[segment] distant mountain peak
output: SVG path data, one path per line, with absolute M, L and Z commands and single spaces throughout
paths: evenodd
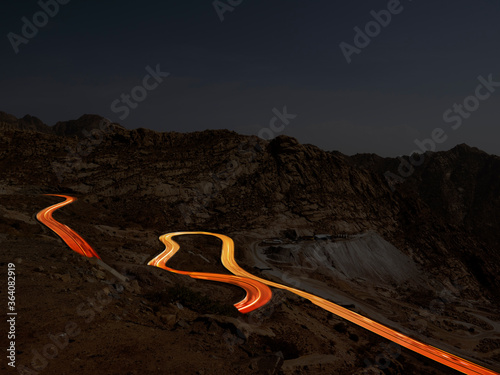
M 451 152 L 468 153 L 483 153 L 485 152 L 475 147 L 470 146 L 465 143 L 461 143 L 450 149 Z
M 85 114 L 74 120 L 60 121 L 53 125 L 52 129 L 55 134 L 63 136 L 81 136 L 84 130 L 89 131 L 93 129 L 98 129 L 102 126 L 103 122 L 109 121 L 101 116 L 94 114 Z

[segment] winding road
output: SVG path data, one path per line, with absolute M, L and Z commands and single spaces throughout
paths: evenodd
M 314 304 L 324 309 L 404 347 L 442 364 L 466 374 L 500 375 L 498 373 L 471 362 L 433 346 L 423 343 L 372 320 L 324 299 L 300 290 L 254 276 L 243 269 L 238 265 L 234 257 L 234 242 L 229 236 L 207 232 L 176 232 L 163 235 L 159 238 L 166 246 L 166 250 L 152 260 L 148 264 L 178 273 L 184 273 L 194 277 L 191 272 L 172 270 L 164 265 L 179 249 L 179 245 L 171 238 L 176 236 L 187 235 L 209 235 L 219 238 L 222 242 L 221 262 L 226 268 L 235 275 L 245 278 L 273 287 L 289 291 L 310 301 Z M 234 284 L 234 282 L 223 280 L 232 276 L 226 275 L 217 275 L 218 280 Z M 249 296 L 250 300 L 259 301 L 260 295 L 256 295 L 253 299 Z M 207 276 L 206 279 L 212 280 L 208 274 L 201 274 Z M 198 279 L 201 273 L 195 273 Z M 256 303 L 250 311 L 256 308 Z M 245 289 L 249 293 L 250 289 Z
M 215 235 L 208 232 L 176 232 L 160 236 L 160 241 L 164 243 L 166 248 L 163 252 L 149 262 L 148 265 L 159 267 L 171 272 L 188 275 L 193 278 L 223 282 L 235 285 L 244 289 L 247 293 L 244 299 L 234 305 L 241 313 L 247 313 L 259 308 L 266 304 L 271 299 L 272 295 L 270 288 L 261 282 L 244 277 L 211 273 L 192 272 L 175 270 L 166 266 L 166 262 L 173 257 L 180 247 L 176 242 L 172 240 L 172 237 L 187 234 L 196 234 Z
M 247 313 L 265 305 L 272 297 L 271 287 L 289 291 L 310 301 L 314 304 L 330 312 L 398 344 L 435 361 L 466 374 L 500 375 L 500 374 L 440 349 L 413 339 L 379 323 L 315 295 L 277 283 L 262 279 L 247 272 L 238 265 L 234 257 L 234 242 L 230 237 L 214 233 L 198 231 L 194 232 L 174 232 L 160 236 L 160 240 L 165 244 L 166 249 L 147 264 L 175 273 L 188 275 L 193 278 L 223 282 L 239 286 L 247 292 L 246 297 L 234 305 L 240 312 Z M 217 237 L 222 241 L 222 251 L 221 258 L 222 264 L 234 275 L 183 271 L 173 269 L 166 266 L 167 261 L 173 257 L 181 247 L 171 238 L 183 235 L 205 235 Z M 54 211 L 75 201 L 76 198 L 66 195 L 46 194 L 66 199 L 62 202 L 58 203 L 44 209 L 37 214 L 37 219 L 57 234 L 72 250 L 84 256 L 100 258 L 93 248 L 76 232 L 67 226 L 53 219 L 52 215 Z
M 61 238 L 71 249 L 80 254 L 89 258 L 94 257 L 101 259 L 95 251 L 81 236 L 72 229 L 65 225 L 55 220 L 52 215 L 57 210 L 77 200 L 76 198 L 66 195 L 46 194 L 44 195 L 65 198 L 65 200 L 61 202 L 48 207 L 39 212 L 36 217 L 40 222 L 49 228 Z

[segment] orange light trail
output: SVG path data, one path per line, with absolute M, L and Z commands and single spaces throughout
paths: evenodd
M 65 198 L 65 201 L 56 204 L 39 211 L 36 217 L 40 222 L 48 227 L 62 239 L 71 249 L 80 254 L 89 258 L 94 257 L 101 259 L 95 251 L 79 234 L 67 226 L 55 220 L 52 216 L 54 211 L 77 200 L 76 198 L 70 196 L 53 194 L 47 194 L 45 195 Z
M 148 264 L 162 268 L 172 272 L 186 274 L 196 278 L 202 278 L 235 284 L 234 280 L 230 280 L 231 276 L 172 270 L 164 265 L 179 249 L 179 245 L 171 238 L 175 236 L 194 234 L 208 235 L 216 237 L 222 240 L 222 250 L 221 261 L 224 266 L 241 280 L 246 278 L 255 282 L 288 291 L 307 299 L 316 305 L 347 320 L 398 344 L 408 349 L 456 370 L 466 374 L 499 375 L 500 374 L 433 346 L 423 343 L 372 320 L 324 299 L 303 291 L 257 277 L 247 272 L 238 265 L 234 258 L 234 242 L 229 236 L 207 232 L 176 232 L 163 235 L 159 238 L 166 246 L 166 250 L 152 260 Z M 247 291 L 247 298 L 239 303 L 243 303 L 247 299 L 255 304 L 247 312 L 264 305 L 266 303 L 258 303 L 259 294 L 255 298 L 249 297 L 251 291 L 239 284 Z M 270 299 L 271 295 L 269 291 L 269 297 L 266 302 Z M 211 277 L 216 275 L 217 279 Z
M 160 241 L 164 243 L 166 247 L 164 251 L 148 263 L 148 265 L 159 267 L 168 271 L 180 274 L 188 275 L 193 278 L 222 282 L 232 284 L 241 287 L 246 291 L 246 295 L 244 299 L 234 305 L 241 313 L 248 313 L 266 304 L 271 299 L 272 295 L 270 288 L 260 282 L 243 277 L 211 273 L 193 272 L 176 270 L 166 266 L 166 262 L 176 254 L 180 247 L 171 237 L 186 234 L 202 234 L 211 235 L 211 233 L 205 232 L 177 232 L 160 236 Z

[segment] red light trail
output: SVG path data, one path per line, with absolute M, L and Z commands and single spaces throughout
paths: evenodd
M 347 320 L 413 351 L 442 364 L 466 374 L 499 375 L 498 373 L 471 362 L 438 348 L 428 345 L 396 331 L 379 323 L 329 301 L 306 292 L 277 283 L 262 279 L 247 272 L 238 265 L 234 258 L 234 242 L 230 237 L 220 234 L 205 232 L 176 232 L 163 235 L 159 238 L 166 246 L 166 250 L 152 260 L 147 264 L 160 267 L 173 272 L 187 274 L 192 277 L 196 274 L 196 278 L 202 278 L 201 275 L 205 275 L 207 280 L 213 280 L 227 282 L 233 284 L 229 275 L 217 275 L 218 279 L 211 278 L 211 274 L 195 273 L 173 270 L 164 265 L 179 249 L 179 245 L 171 237 L 183 235 L 207 235 L 214 236 L 222 240 L 222 248 L 221 261 L 226 268 L 235 275 L 263 284 L 288 291 L 307 299 L 316 305 Z M 255 301 L 259 301 L 260 294 L 257 294 L 246 298 Z M 255 309 L 265 303 L 255 303 L 247 312 Z M 246 287 L 247 294 L 252 293 Z
M 229 236 L 207 232 L 174 232 L 160 236 L 160 240 L 166 245 L 166 249 L 147 264 L 158 267 L 171 272 L 188 275 L 193 278 L 217 281 L 239 286 L 245 290 L 247 294 L 243 300 L 234 305 L 241 313 L 247 313 L 265 305 L 273 297 L 269 286 L 289 291 L 310 301 L 316 305 L 347 320 L 413 351 L 466 374 L 499 375 L 498 373 L 466 360 L 443 350 L 421 342 L 327 300 L 303 291 L 277 283 L 262 279 L 247 272 L 238 265 L 234 258 L 234 242 Z M 183 235 L 206 235 L 218 237 L 222 242 L 222 250 L 221 259 L 222 263 L 233 275 L 185 271 L 175 270 L 166 266 L 166 262 L 173 257 L 180 247 L 171 237 Z M 61 202 L 44 209 L 37 214 L 37 219 L 57 234 L 74 251 L 84 256 L 100 258 L 93 248 L 77 233 L 67 226 L 53 219 L 52 215 L 54 211 L 75 201 L 77 199 L 66 195 L 46 194 L 66 199 Z
M 73 202 L 76 201 L 76 198 L 64 195 L 47 194 L 45 195 L 65 198 L 65 201 L 56 204 L 46 208 L 39 212 L 36 217 L 41 223 L 45 225 L 58 235 L 71 249 L 80 254 L 89 258 L 94 257 L 101 259 L 95 251 L 81 236 L 72 229 L 65 225 L 55 220 L 52 215 L 56 210 Z

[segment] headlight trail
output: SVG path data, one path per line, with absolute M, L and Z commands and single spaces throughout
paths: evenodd
M 188 275 L 193 278 L 198 279 L 202 279 L 227 283 L 241 287 L 246 291 L 246 295 L 244 299 L 234 305 L 241 313 L 248 313 L 266 304 L 271 299 L 272 295 L 270 288 L 258 281 L 239 276 L 219 274 L 212 273 L 194 272 L 176 270 L 166 266 L 166 262 L 173 257 L 180 247 L 177 242 L 173 241 L 171 237 L 184 234 L 205 234 L 210 235 L 210 233 L 200 232 L 178 232 L 160 236 L 159 240 L 164 243 L 166 247 L 164 251 L 148 263 L 148 265 L 159 267 L 168 271 L 180 274 Z
M 47 194 L 45 195 L 65 198 L 65 201 L 56 204 L 39 211 L 36 217 L 40 222 L 49 228 L 59 236 L 71 249 L 80 254 L 89 258 L 94 257 L 101 259 L 95 251 L 79 234 L 67 226 L 55 220 L 52 216 L 53 212 L 62 207 L 76 201 L 76 198 L 67 195 Z
M 177 271 L 165 266 L 166 262 L 179 250 L 179 246 L 171 237 L 186 235 L 207 235 L 216 237 L 222 240 L 222 250 L 221 259 L 222 263 L 230 272 L 239 277 L 237 282 L 241 282 L 245 279 L 254 281 L 260 285 L 264 284 L 273 287 L 289 291 L 308 300 L 314 304 L 326 310 L 417 353 L 466 374 L 499 375 L 498 373 L 471 362 L 433 346 L 423 343 L 372 320 L 327 300 L 297 289 L 263 279 L 249 273 L 240 267 L 234 259 L 234 242 L 230 237 L 215 233 L 196 231 L 194 232 L 175 232 L 163 235 L 159 238 L 166 246 L 166 250 L 152 260 L 148 264 L 162 268 L 172 272 L 190 275 L 192 277 L 225 282 L 237 285 L 231 276 L 183 271 Z M 271 291 L 260 303 L 257 296 L 252 300 L 250 289 L 239 284 L 247 291 L 247 298 L 240 303 L 253 301 L 246 312 L 251 311 L 265 304 L 271 297 Z
M 289 291 L 310 301 L 314 304 L 330 312 L 426 357 L 466 374 L 499 375 L 500 374 L 438 348 L 423 343 L 372 320 L 324 299 L 303 291 L 277 283 L 262 279 L 247 272 L 238 265 L 234 258 L 234 242 L 230 237 L 215 233 L 201 232 L 176 232 L 163 235 L 159 238 L 166 246 L 164 251 L 147 264 L 158 267 L 171 272 L 188 275 L 193 278 L 223 282 L 239 286 L 247 292 L 246 297 L 234 305 L 240 312 L 247 313 L 265 305 L 273 297 L 269 286 Z M 222 240 L 222 250 L 221 259 L 222 263 L 233 275 L 185 271 L 175 270 L 166 266 L 166 262 L 181 248 L 172 238 L 181 235 L 207 235 L 216 237 Z M 71 196 L 52 194 L 47 195 L 65 198 L 65 200 L 42 210 L 36 216 L 39 221 L 57 234 L 74 251 L 84 256 L 100 258 L 93 248 L 77 233 L 67 226 L 53 219 L 52 214 L 58 209 L 75 201 L 77 199 Z

